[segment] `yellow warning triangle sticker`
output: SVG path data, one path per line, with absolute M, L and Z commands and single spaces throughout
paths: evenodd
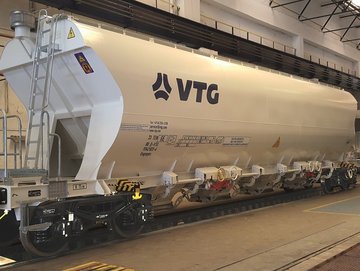
M 68 34 L 67 39 L 70 39 L 75 38 L 75 34 L 72 28 L 71 26 Z

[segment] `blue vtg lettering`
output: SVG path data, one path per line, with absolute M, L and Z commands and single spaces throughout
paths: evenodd
M 208 85 L 206 82 L 195 81 L 189 80 L 184 81 L 184 80 L 180 78 L 176 78 L 177 88 L 179 96 L 180 101 L 188 101 L 191 92 L 196 91 L 195 100 L 197 103 L 201 103 L 206 99 L 202 98 L 205 96 L 208 103 L 213 105 L 218 103 L 219 101 L 218 85 L 213 83 Z M 168 75 L 164 73 L 158 73 L 155 83 L 152 86 L 155 98 L 160 99 L 168 100 L 172 91 L 172 87 L 171 87 L 169 82 Z
M 176 79 L 177 83 L 180 101 L 187 101 L 189 97 L 190 91 L 194 90 L 197 91 L 196 94 L 196 102 L 201 103 L 205 91 L 206 93 L 206 98 L 209 104 L 217 104 L 219 100 L 219 97 L 218 88 L 217 84 L 210 84 L 208 87 L 207 83 L 203 82 L 187 80 L 185 86 L 182 79 L 178 78 Z

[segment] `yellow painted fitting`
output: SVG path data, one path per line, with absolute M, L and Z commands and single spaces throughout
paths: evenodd
M 4 213 L 0 216 L 0 220 L 1 220 L 8 214 L 8 210 L 4 210 Z
M 141 193 L 140 188 L 136 188 L 135 191 L 134 195 L 131 197 L 135 200 L 138 200 L 142 198 L 142 194 Z

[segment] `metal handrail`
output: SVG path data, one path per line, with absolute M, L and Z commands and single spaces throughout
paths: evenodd
M 50 150 L 50 146 L 49 139 L 50 133 L 49 129 L 50 125 L 50 117 L 48 111 L 44 110 L 41 113 L 40 119 L 39 136 L 39 142 L 41 142 L 40 146 L 41 148 L 41 168 L 44 169 L 44 137 L 43 133 L 44 125 L 44 116 L 46 116 L 46 121 L 47 119 L 46 126 L 46 131 L 48 147 L 48 171 L 50 168 L 50 154 L 49 156 Z
M 304 57 L 306 59 L 312 62 L 332 68 L 337 70 L 343 72 L 356 76 L 358 76 L 357 75 L 356 71 L 344 66 L 340 64 L 334 63 L 336 62 L 329 61 L 317 55 L 308 53 L 309 52 L 305 52 Z
M 178 15 L 179 9 L 180 9 L 176 4 L 169 2 L 171 1 L 161 0 L 153 0 L 153 2 L 152 4 L 147 1 L 137 0 L 138 1 L 144 4 L 146 4 L 157 8 L 162 10 L 167 11 L 171 13 L 171 9 L 175 7 L 176 7 L 176 10 L 172 10 Z M 161 8 L 159 4 L 160 2 L 165 3 L 167 5 L 167 9 Z
M 8 153 L 7 150 L 7 140 L 5 145 L 4 143 L 3 143 L 6 148 L 6 152 L 4 151 L 0 153 L 0 156 L 2 156 L 6 157 L 5 162 L 6 160 L 6 164 L 7 164 L 7 157 L 13 155 L 14 157 L 14 168 L 17 169 L 17 155 L 19 155 L 20 167 L 21 169 L 22 165 L 22 145 L 21 147 L 22 141 L 22 123 L 21 118 L 17 115 L 11 115 L 7 116 L 5 112 L 5 116 L 0 117 L 0 121 L 2 118 L 3 122 L 3 135 L 6 135 L 6 139 L 9 140 L 13 141 L 14 145 L 14 153 Z M 11 137 L 7 137 L 7 134 L 8 130 L 6 126 L 7 126 L 7 120 L 12 119 L 10 118 L 13 118 L 17 119 L 18 123 L 18 134 L 19 152 L 17 152 L 17 145 L 15 139 Z M 4 126 L 4 121 L 6 118 L 6 125 Z M 7 169 L 7 165 L 6 165 L 6 169 Z
M 47 57 L 51 58 L 47 61 L 51 64 L 47 65 L 46 75 L 47 73 L 48 75 L 45 80 L 44 93 L 45 98 L 43 101 L 42 108 L 43 110 L 47 108 L 49 104 L 50 92 L 52 81 L 53 65 L 55 50 L 55 44 L 57 32 L 58 22 L 64 15 L 62 14 L 57 14 L 53 19 L 51 23 L 50 39 L 51 49 L 50 55 Z
M 59 179 L 61 175 L 61 138 L 58 134 L 54 133 L 50 133 L 49 136 L 56 137 L 58 141 L 58 163 L 57 178 L 59 181 Z M 49 163 L 48 169 L 50 172 L 50 165 Z M 49 157 L 50 157 L 50 149 L 48 152 Z M 49 161 L 51 159 L 48 159 L 48 160 Z
M 17 169 L 17 147 L 16 147 L 17 145 L 15 139 L 11 137 L 8 137 L 7 139 L 12 141 L 14 145 L 14 153 L 12 154 L 9 153 L 8 155 L 13 155 L 14 157 L 14 168 Z M 21 150 L 21 145 L 20 148 Z
M 4 109 L 0 109 L 1 115 L 2 113 L 3 131 L 3 144 L 4 162 L 4 177 L 6 180 L 8 176 L 7 159 L 8 156 L 7 151 L 7 117 L 6 113 Z
M 288 53 L 291 52 L 291 54 L 296 55 L 296 48 L 286 44 L 266 38 L 260 35 L 246 30 L 229 24 L 215 19 L 202 14 L 201 13 L 201 18 L 204 18 L 213 22 L 214 24 L 214 28 L 217 29 L 224 31 L 223 29 L 219 29 L 219 26 L 222 25 L 227 27 L 231 29 L 231 34 L 237 36 L 244 38 L 251 41 L 255 41 L 250 37 L 252 36 L 256 36 L 259 40 L 259 44 L 267 46 L 272 48 L 278 50 Z M 244 33 L 245 37 L 242 36 L 241 33 Z M 240 35 L 236 35 L 236 32 L 240 33 L 238 34 Z M 265 41 L 269 41 L 268 45 Z M 206 21 L 202 23 L 206 24 Z M 277 49 L 280 48 L 282 49 Z
M 20 159 L 20 167 L 22 167 L 22 148 L 21 144 L 22 140 L 22 123 L 21 118 L 17 115 L 8 115 L 10 116 L 5 116 L 5 117 L 7 120 L 13 118 L 17 119 L 18 123 L 18 128 L 19 144 L 20 148 L 19 149 L 19 154 L 18 152 Z M 17 153 L 16 148 L 16 144 L 15 140 L 11 138 L 7 138 L 7 139 L 11 139 L 14 143 L 14 163 L 15 161 L 14 167 L 17 168 L 16 157 Z M 0 117 L 0 119 L 4 119 L 4 115 L 3 117 Z M 5 129 L 5 128 L 3 129 L 4 131 Z M 8 154 L 6 154 L 6 155 L 10 155 Z M 6 134 L 7 132 L 6 130 Z M 4 154 L 5 156 L 5 152 Z M 7 128 L 6 129 L 7 130 Z
M 281 50 L 277 48 L 279 48 L 283 51 L 289 53 L 289 48 L 293 55 L 296 55 L 296 48 L 264 37 L 255 33 L 236 27 L 224 22 L 215 19 L 202 14 L 201 13 L 201 17 L 214 22 L 215 29 L 219 29 L 219 25 L 225 26 L 231 29 L 231 34 L 236 36 L 236 31 L 240 32 L 238 36 L 248 39 L 246 40 L 257 41 L 251 38 L 252 35 L 258 38 L 260 44 L 271 47 L 274 49 Z M 337 70 L 351 74 L 356 76 L 356 71 L 338 64 L 334 62 L 329 61 L 322 58 L 309 53 L 305 52 L 304 58 L 316 63 L 330 67 Z M 319 60 L 317 61 L 314 60 L 313 57 L 317 58 Z M 267 44 L 264 41 L 268 41 L 271 43 Z M 244 32 L 244 35 L 240 34 Z

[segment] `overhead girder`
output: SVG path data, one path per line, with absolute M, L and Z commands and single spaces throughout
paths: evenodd
M 303 14 L 309 5 L 312 0 L 308 0 L 307 2 L 300 13 L 299 13 L 298 18 L 300 21 Z
M 291 10 L 298 14 L 298 18 L 300 22 L 309 21 L 314 21 L 326 18 L 325 22 L 321 24 L 321 30 L 323 33 L 327 33 L 343 31 L 340 35 L 340 41 L 345 42 L 351 42 L 360 40 L 355 37 L 346 39 L 344 38 L 349 35 L 349 31 L 360 27 L 360 25 L 355 23 L 359 20 L 360 14 L 360 8 L 354 4 L 351 0 L 329 0 L 329 2 L 321 4 L 320 7 L 323 8 L 327 7 L 334 6 L 334 8 L 331 12 L 315 16 L 305 17 L 304 14 L 308 8 L 312 0 L 307 0 L 305 4 L 301 10 Z M 332 18 L 337 15 L 339 15 L 338 18 L 342 19 L 347 18 L 351 18 L 347 26 L 334 29 L 327 29 L 328 24 Z M 279 7 L 286 6 L 295 3 L 299 2 L 303 2 L 306 0 L 298 1 L 290 1 L 283 3 L 277 3 L 273 0 L 270 0 L 270 7 L 274 8 Z M 358 50 L 360 46 L 360 42 L 357 46 Z
M 280 4 L 275 4 L 277 5 L 272 6 L 272 2 L 273 3 L 275 2 L 272 0 L 270 0 L 270 4 L 269 2 L 270 7 L 275 8 L 284 6 L 296 3 L 306 1 L 304 0 L 295 0 L 288 2 Z
M 335 8 L 334 8 L 332 13 L 329 16 L 326 21 L 321 28 L 321 29 L 324 33 L 324 30 L 326 26 L 331 19 L 333 15 L 334 15 L 336 11 L 339 7 L 342 2 L 343 4 L 343 1 L 340 1 L 336 3 Z

